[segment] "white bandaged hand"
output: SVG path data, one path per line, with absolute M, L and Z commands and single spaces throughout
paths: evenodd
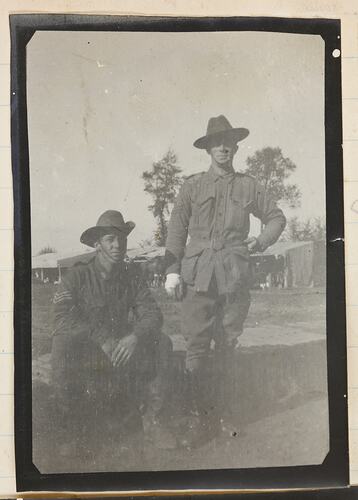
M 176 292 L 179 288 L 181 285 L 181 278 L 179 274 L 175 273 L 169 273 L 166 277 L 165 285 L 165 289 L 169 297 L 175 298 L 177 296 Z

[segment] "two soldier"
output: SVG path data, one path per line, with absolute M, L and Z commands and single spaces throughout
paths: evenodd
M 238 149 L 237 143 L 247 137 L 249 130 L 242 128 L 233 128 L 223 115 L 209 121 L 206 135 L 195 141 L 194 146 L 207 151 L 211 158 L 211 165 L 208 171 L 188 177 L 178 195 L 170 220 L 166 247 L 167 275 L 165 287 L 170 296 L 176 296 L 179 289 L 183 291 L 182 314 L 182 330 L 187 342 L 186 368 L 198 417 L 196 426 L 189 430 L 179 444 L 191 448 L 199 446 L 230 426 L 229 400 L 225 396 L 229 378 L 229 367 L 238 345 L 250 304 L 250 289 L 249 252 L 262 251 L 277 240 L 285 225 L 284 215 L 267 193 L 253 178 L 234 171 L 233 159 Z M 95 408 L 98 421 L 111 419 L 124 420 L 137 431 L 141 428 L 140 405 L 135 396 L 148 379 L 156 380 L 157 391 L 151 419 L 160 429 L 157 441 L 165 441 L 165 432 L 159 418 L 164 401 L 171 346 L 170 339 L 161 334 L 162 315 L 145 284 L 134 286 L 124 265 L 127 237 L 134 227 L 133 223 L 125 222 L 119 212 L 109 211 L 102 215 L 96 225 L 82 234 L 80 241 L 97 249 L 96 258 L 86 265 L 76 267 L 65 276 L 55 296 L 55 333 L 53 341 L 52 366 L 57 395 L 69 420 L 81 426 L 81 412 L 75 411 L 77 400 L 90 414 Z M 265 224 L 264 231 L 256 238 L 249 238 L 249 219 L 251 212 Z M 221 370 L 219 377 L 210 363 L 214 353 Z

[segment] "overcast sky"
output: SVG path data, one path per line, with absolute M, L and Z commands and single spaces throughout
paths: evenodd
M 210 156 L 192 146 L 193 141 L 205 133 L 208 119 L 223 113 L 233 126 L 249 128 L 250 135 L 241 145 L 234 164 L 236 171 L 245 169 L 245 159 L 257 150 L 266 146 L 279 147 L 298 167 L 291 179 L 298 184 L 303 194 L 301 208 L 286 215 L 297 215 L 301 218 L 325 216 L 324 131 L 324 42 L 320 36 L 253 32 L 173 33 L 37 32 L 27 47 L 32 240 L 34 254 L 47 243 L 64 252 L 81 247 L 79 236 L 84 229 L 95 224 L 100 214 L 107 209 L 121 210 L 126 220 L 134 220 L 137 225 L 130 237 L 129 246 L 133 247 L 153 233 L 155 222 L 147 208 L 151 201 L 143 191 L 142 172 L 151 168 L 152 162 L 161 158 L 170 146 L 177 153 L 179 163 L 185 174 L 207 170 Z M 253 234 L 259 225 L 254 224 Z

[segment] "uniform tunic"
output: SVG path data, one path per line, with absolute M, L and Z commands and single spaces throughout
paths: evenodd
M 261 250 L 265 249 L 276 241 L 284 228 L 286 221 L 282 212 L 260 184 L 250 176 L 232 171 L 220 177 L 211 166 L 209 171 L 191 176 L 184 183 L 178 195 L 169 223 L 166 247 L 167 273 L 179 273 L 186 284 L 186 293 L 182 306 L 182 331 L 187 340 L 187 368 L 194 371 L 207 358 L 212 339 L 218 347 L 226 343 L 232 344 L 241 333 L 250 306 L 249 284 L 250 279 L 249 252 L 245 240 L 249 234 L 251 213 L 264 223 L 264 229 L 257 239 Z
M 207 292 L 213 275 L 215 277 L 220 295 L 234 290 L 247 279 L 249 264 L 249 254 L 244 241 L 248 236 L 250 227 L 250 213 L 259 218 L 265 226 L 258 238 L 259 245 L 263 251 L 278 239 L 285 225 L 285 217 L 274 201 L 256 181 L 250 176 L 232 171 L 223 176 L 217 175 L 211 166 L 208 172 L 191 176 L 181 188 L 171 215 L 166 246 L 169 263 L 167 273 L 180 273 L 186 284 L 195 285 L 196 292 Z
M 130 364 L 131 376 L 138 377 L 147 371 L 153 371 L 155 351 L 161 333 L 162 315 L 148 288 L 142 284 L 135 284 L 124 265 L 117 266 L 109 275 L 96 257 L 87 264 L 76 266 L 63 277 L 54 297 L 54 324 L 52 354 L 52 367 L 53 381 L 58 395 L 64 402 L 84 393 L 88 395 L 99 393 L 105 397 L 112 391 L 119 391 L 128 381 L 127 375 L 112 366 L 109 358 L 101 348 L 105 347 L 108 352 L 115 348 L 120 338 L 133 332 L 138 338 L 138 343 Z

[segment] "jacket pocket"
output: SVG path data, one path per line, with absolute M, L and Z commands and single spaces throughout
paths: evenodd
M 209 189 L 199 194 L 199 195 L 194 204 L 193 208 L 194 222 L 196 226 L 206 227 L 210 225 L 211 221 L 213 220 L 215 207 L 215 193 L 214 189 Z
M 245 229 L 249 227 L 249 216 L 252 210 L 254 204 L 253 200 L 243 198 L 240 194 L 234 191 L 231 198 L 231 214 L 232 222 L 237 226 L 245 228 Z
M 185 249 L 184 256 L 188 258 L 198 255 L 202 253 L 205 247 L 206 246 L 201 243 L 195 242 L 190 241 L 186 247 Z M 209 244 L 209 239 L 208 242 Z
M 197 269 L 197 265 L 199 258 L 202 253 L 204 249 L 202 245 L 195 244 L 189 245 L 185 248 L 185 253 L 181 263 L 181 276 L 184 282 L 190 285 L 194 285 Z
M 196 275 L 197 265 L 197 264 L 199 257 L 200 256 L 196 255 L 189 258 L 188 257 L 184 257 L 181 264 L 181 276 L 183 280 L 186 284 L 193 285 L 194 285 Z
M 244 253 L 238 252 L 227 252 L 224 257 L 224 266 L 227 276 L 230 276 L 229 282 L 228 284 L 231 289 L 235 289 L 242 286 L 246 287 L 250 285 L 251 269 L 249 255 L 246 256 Z

